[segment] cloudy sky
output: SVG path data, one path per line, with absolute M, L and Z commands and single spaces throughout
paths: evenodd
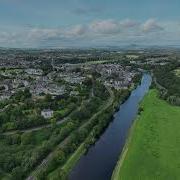
M 118 46 L 134 44 L 145 45 L 180 45 L 180 0 L 0 0 L 0 47 L 36 48 L 50 48 L 75 47 L 112 46 Z

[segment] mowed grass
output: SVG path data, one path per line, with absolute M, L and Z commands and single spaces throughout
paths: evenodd
M 130 134 L 128 142 L 120 161 L 119 161 L 115 170 L 112 177 L 113 180 L 180 180 L 180 107 L 171 106 L 166 102 L 157 98 L 157 90 L 151 90 L 144 99 L 141 105 L 144 110 L 141 114 L 137 119 Z

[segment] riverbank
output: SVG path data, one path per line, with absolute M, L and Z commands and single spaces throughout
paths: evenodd
M 179 154 L 180 124 L 178 117 L 180 117 L 180 108 L 178 107 L 172 106 L 163 100 L 159 99 L 158 95 L 156 90 L 150 90 L 148 94 L 145 97 L 141 104 L 142 111 L 140 116 L 138 116 L 132 128 L 127 141 L 126 145 L 113 173 L 112 180 L 131 180 L 148 179 L 146 180 L 156 179 L 161 180 L 178 179 L 180 178 L 179 165 L 180 159 Z
M 132 136 L 132 134 L 135 128 L 136 124 L 137 121 L 135 120 L 131 127 L 129 132 L 128 137 L 124 146 L 121 154 L 118 161 L 117 162 L 116 166 L 115 167 L 112 174 L 111 180 L 120 180 L 119 177 L 120 172 L 122 164 L 123 164 L 125 158 L 128 151 L 128 147 L 130 142 L 131 142 Z
M 72 180 L 76 179 L 81 180 L 109 180 L 111 177 L 114 168 L 117 162 L 119 156 L 124 146 L 126 138 L 127 133 L 138 112 L 139 103 L 142 99 L 148 90 L 151 83 L 151 76 L 148 74 L 143 74 L 140 85 L 138 85 L 129 95 L 128 93 L 128 98 L 124 98 L 123 102 L 117 104 L 116 112 L 113 116 L 113 120 L 108 126 L 98 139 L 94 145 L 90 147 L 87 153 L 83 155 L 73 168 L 69 175 L 69 179 Z
M 88 137 L 85 140 L 79 147 L 69 158 L 65 164 L 61 167 L 57 168 L 56 170 L 49 174 L 48 179 L 53 179 L 54 177 L 58 177 L 58 175 L 60 171 L 67 175 L 72 169 L 76 164 L 83 154 L 88 150 L 91 145 L 95 143 L 98 138 L 106 128 L 113 118 L 112 117 L 114 113 L 118 110 L 119 104 L 121 104 L 128 98 L 130 94 L 129 90 L 125 90 L 123 94 L 120 95 L 118 92 L 111 93 L 111 97 L 113 97 L 113 100 L 109 107 L 100 114 L 98 115 L 103 117 L 104 118 L 96 117 L 100 119 L 99 120 L 98 124 L 95 125 L 92 130 Z M 103 126 L 101 125 L 102 123 L 103 125 Z M 98 129 L 98 131 L 95 130 Z M 104 114 L 106 115 L 103 115 Z

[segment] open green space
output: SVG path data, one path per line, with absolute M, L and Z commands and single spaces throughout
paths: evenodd
M 180 146 L 180 108 L 176 106 L 172 106 L 165 101 L 158 98 L 158 92 L 155 90 L 151 90 L 146 96 L 141 104 L 141 114 L 137 118 L 133 126 L 126 145 L 119 161 L 113 173 L 112 180 L 156 180 L 176 180 L 180 179 L 180 158 L 179 154 Z

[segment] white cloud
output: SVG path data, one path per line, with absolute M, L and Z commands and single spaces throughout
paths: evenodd
M 149 32 L 153 32 L 162 31 L 164 28 L 159 24 L 158 23 L 155 19 L 150 19 L 146 21 L 142 26 L 142 28 L 143 32 L 148 33 Z
M 127 28 L 133 28 L 139 25 L 140 24 L 136 21 L 130 19 L 126 19 L 120 22 L 120 23 L 122 27 Z
M 15 28 L 13 32 L 11 27 L 6 31 L 5 28 L 0 27 L 0 46 L 27 47 L 36 47 L 50 45 L 53 47 L 62 46 L 60 47 L 73 45 L 78 46 L 84 44 L 91 46 L 96 45 L 102 45 L 106 44 L 113 45 L 118 45 L 121 43 L 134 43 L 132 42 L 140 43 L 149 42 L 153 43 L 158 43 L 158 41 L 164 42 L 168 42 L 168 40 L 172 39 L 177 41 L 179 39 L 180 28 L 178 28 L 177 22 L 158 22 L 154 19 L 150 19 L 144 22 L 134 21 L 136 20 L 127 19 L 119 21 L 115 20 L 108 19 L 106 20 L 98 20 L 84 24 L 75 25 L 70 27 L 52 28 L 23 27 Z
M 56 36 L 60 35 L 61 31 L 60 29 L 50 29 L 44 28 L 46 29 L 40 28 L 32 28 L 31 30 L 30 28 L 27 34 L 27 38 L 32 40 L 36 40 L 45 38 L 49 38 L 58 37 Z
M 88 30 L 86 26 L 84 25 L 75 25 L 77 26 L 72 26 L 74 27 L 70 28 L 66 31 L 65 30 L 65 35 L 67 35 L 67 37 L 76 36 L 81 36 L 85 34 Z

